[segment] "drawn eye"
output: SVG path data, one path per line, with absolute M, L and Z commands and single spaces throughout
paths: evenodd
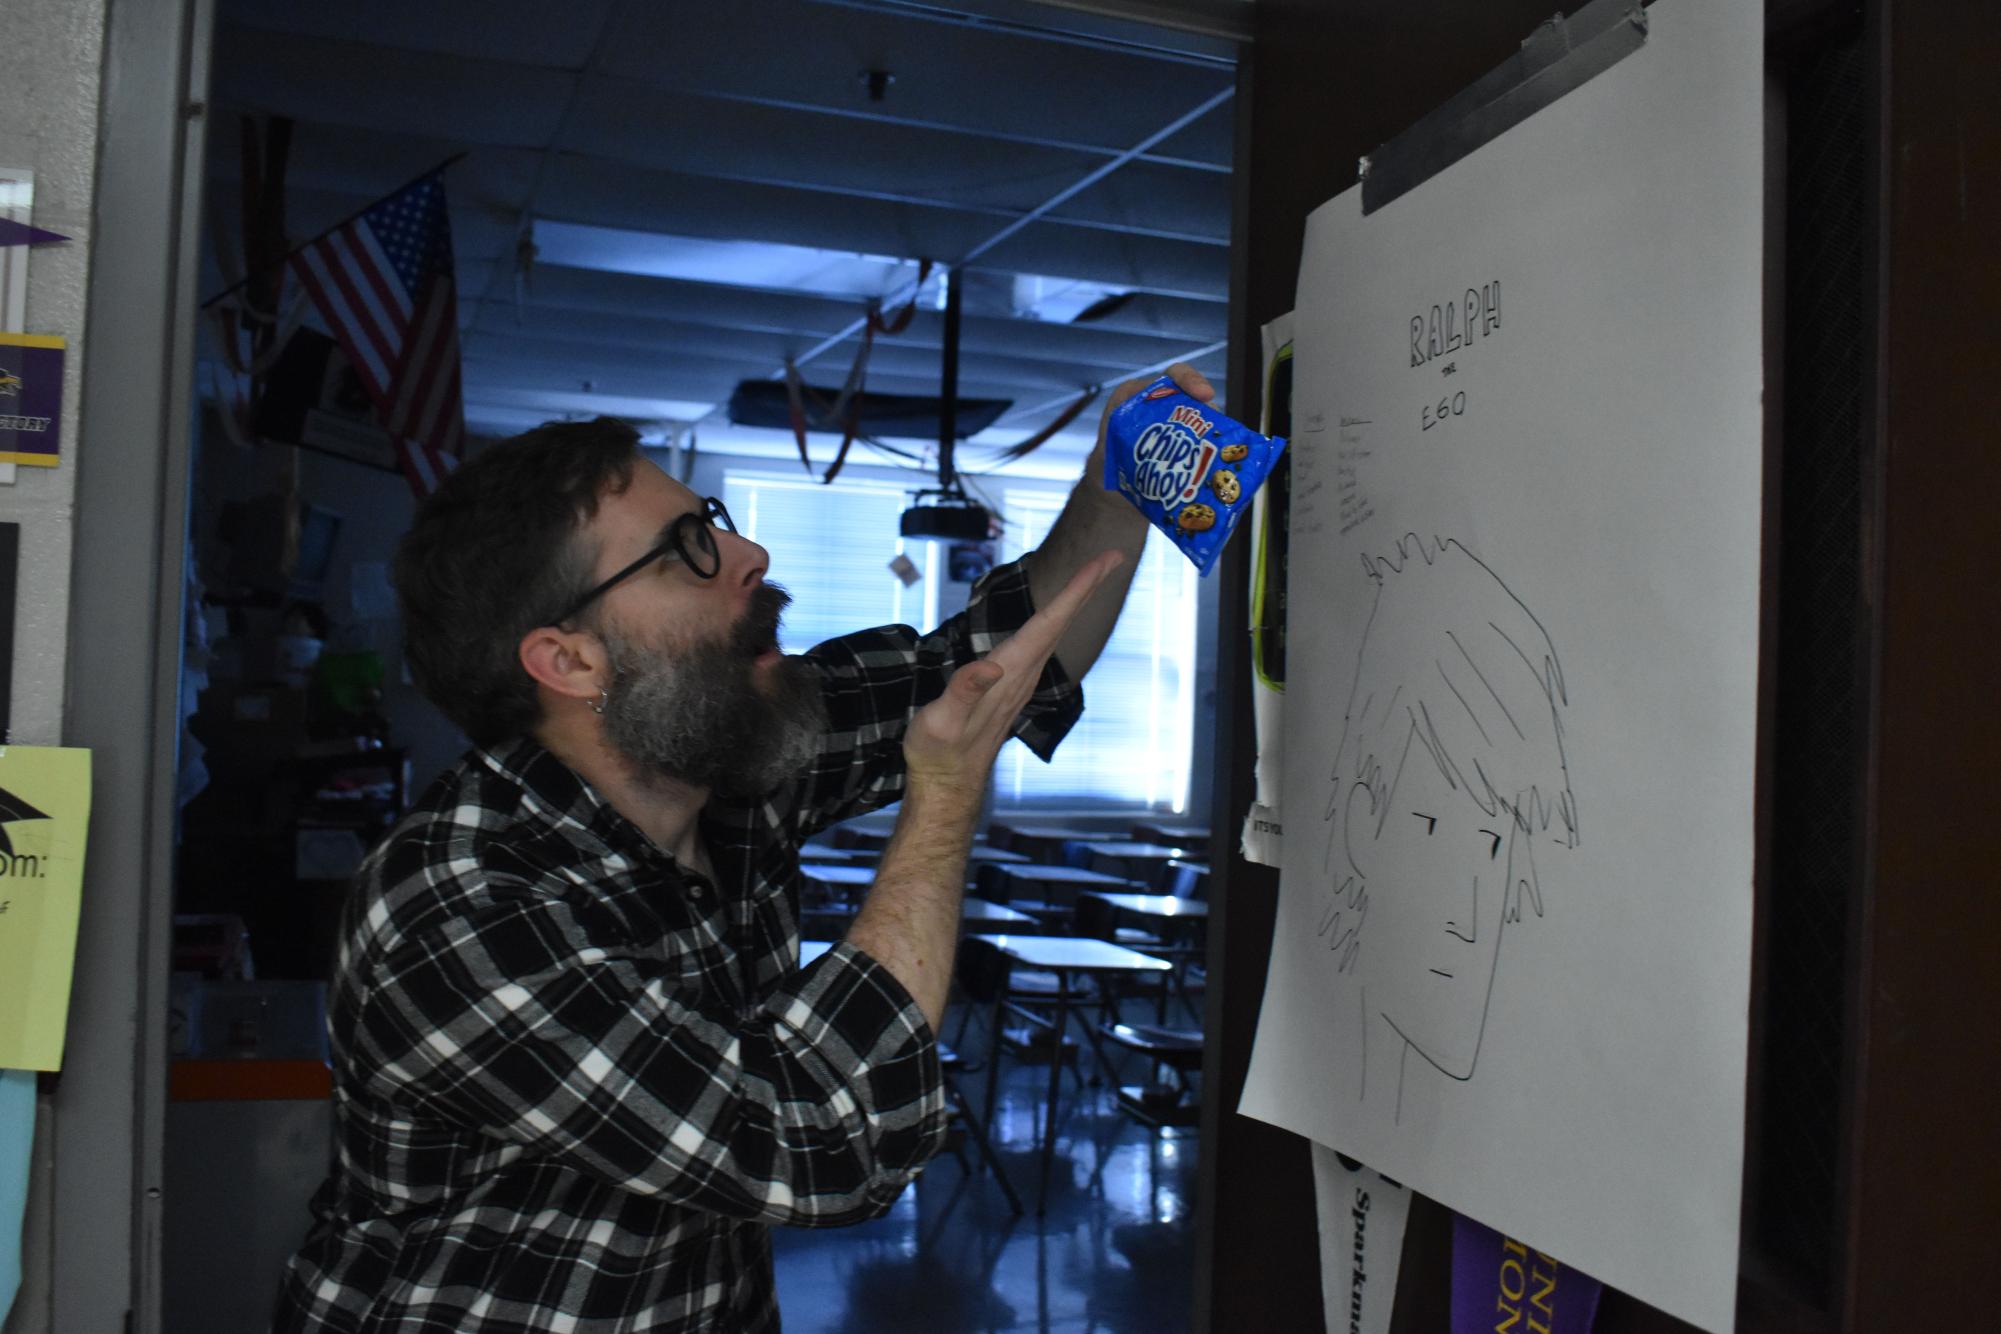
M 1499 850 L 1502 844 L 1501 836 L 1494 831 L 1482 828 L 1479 832 L 1488 835 L 1492 841 L 1490 849 L 1490 860 L 1497 859 Z
M 1435 832 L 1436 818 L 1422 813 L 1412 812 L 1413 817 L 1426 822 L 1428 836 Z

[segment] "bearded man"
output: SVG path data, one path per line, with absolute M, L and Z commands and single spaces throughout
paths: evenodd
M 946 1113 L 935 1035 L 946 1004 L 968 853 L 993 758 L 1010 734 L 1047 758 L 1081 711 L 1080 678 L 1108 638 L 1147 529 L 1134 509 L 1096 486 L 1098 453 L 1043 547 L 981 580 L 965 611 L 926 635 L 895 626 L 845 636 L 793 658 L 776 650 L 784 592 L 765 582 L 766 552 L 737 533 L 719 501 L 697 497 L 641 456 L 630 428 L 606 421 L 548 425 L 492 447 L 455 472 L 424 505 L 395 562 L 409 665 L 419 686 L 479 747 L 438 779 L 363 866 L 345 913 L 330 1006 L 339 1157 L 279 1294 L 278 1331 L 479 1333 L 776 1330 L 769 1224 L 848 1224 L 884 1213 L 944 1140 Z M 799 969 L 799 845 L 828 824 L 901 800 L 875 883 L 844 941 Z M 1214 395 L 1197 372 L 1173 368 L 1198 399 Z

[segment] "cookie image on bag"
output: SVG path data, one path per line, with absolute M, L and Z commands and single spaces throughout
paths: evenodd
M 1247 444 L 1236 443 L 1225 445 L 1221 448 L 1219 454 L 1221 461 L 1228 463 L 1241 462 L 1249 456 L 1250 449 Z
M 1179 528 L 1186 532 L 1203 532 L 1213 527 L 1216 520 L 1216 511 L 1210 506 L 1199 502 L 1184 506 L 1180 511 L 1176 521 Z
M 1213 471 L 1209 479 L 1209 487 L 1224 505 L 1233 504 L 1239 499 L 1241 492 L 1240 484 L 1235 473 L 1229 469 L 1219 468 Z

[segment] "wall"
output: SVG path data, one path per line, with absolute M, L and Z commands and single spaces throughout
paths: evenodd
M 1864 526 L 1876 633 L 1874 745 L 1870 764 L 1860 968 L 1853 993 L 1859 1022 L 1844 1233 L 1849 1263 L 1841 1296 L 1846 1329 L 1875 1330 L 1991 1327 L 1994 1241 L 2001 1232 L 2001 1157 L 1993 1149 L 2000 1120 L 2001 972 L 1993 966 L 2001 903 L 1994 889 L 2001 849 L 2000 709 L 1990 645 L 2001 606 L 1994 575 L 2001 566 L 2001 452 L 1994 448 L 1994 367 L 2001 362 L 2001 333 L 1991 313 L 2001 301 L 2000 188 L 1994 164 L 2001 159 L 2001 8 L 1990 3 L 1884 0 L 1866 7 L 1879 42 L 1881 293 L 1876 329 L 1880 353 L 1867 438 L 1879 449 L 1868 485 L 1878 510 Z
M 2001 1032 L 1985 1020 L 2001 1003 L 1992 945 L 2001 923 L 1993 869 L 2001 854 L 2001 773 L 1992 762 L 2001 742 L 1992 660 L 1980 651 L 1998 615 L 1993 571 L 2001 565 L 2001 455 L 1992 446 L 1992 368 L 2001 357 L 2001 326 L 1981 314 L 2001 300 L 1993 163 L 2001 152 L 2001 10 L 1991 4 L 1901 0 L 1766 0 L 1773 69 L 1861 28 L 1867 111 L 1855 128 L 1868 162 L 1851 185 L 1869 218 L 1860 313 L 1835 315 L 1810 291 L 1801 307 L 1823 325 L 1851 317 L 1868 352 L 1850 458 L 1859 456 L 1861 515 L 1839 539 L 1860 547 L 1859 587 L 1824 598 L 1808 653 L 1843 654 L 1841 618 L 1859 623 L 1858 733 L 1834 759 L 1859 774 L 1854 802 L 1829 802 L 1817 823 L 1853 849 L 1827 881 L 1854 882 L 1858 902 L 1818 936 L 1770 928 L 1760 950 L 1842 957 L 1846 1012 L 1831 1044 L 1807 1017 L 1772 1006 L 1770 1042 L 1829 1065 L 1838 1084 L 1838 1154 L 1826 1167 L 1832 1204 L 1806 1221 L 1833 1234 L 1831 1289 L 1780 1268 L 1746 1245 L 1737 1328 L 1758 1334 L 1965 1329 L 1991 1324 L 1990 1261 L 2001 1218 L 2001 1161 L 1991 1144 L 2001 1113 Z M 1399 6 L 1266 0 L 1256 6 L 1256 49 L 1240 93 L 1231 383 L 1250 386 L 1259 325 L 1290 306 L 1305 214 L 1353 181 L 1354 161 L 1504 57 L 1552 7 L 1527 1 L 1409 0 Z M 1262 993 L 1276 876 L 1231 859 L 1213 896 L 1195 1329 L 1320 1331 L 1310 1171 L 1302 1142 L 1234 1115 Z M 1414 1202 L 1399 1280 L 1395 1334 L 1447 1329 L 1449 1227 L 1438 1206 Z M 1241 818 L 1251 790 L 1249 683 L 1225 654 L 1217 824 Z M 1688 1328 L 1609 1291 L 1594 1327 L 1603 1334 Z M 1767 543 L 1811 565 L 1832 564 L 1795 512 L 1777 515 Z M 1246 600 L 1225 582 L 1224 635 L 1244 625 Z M 1794 323 L 1781 332 L 1789 345 L 1819 332 Z M 1778 602 L 1816 590 L 1781 583 Z M 1788 417 L 1786 446 L 1806 430 Z M 1810 497 L 1820 479 L 1792 477 Z
M 46 182 L 41 220 L 77 237 L 70 259 L 31 280 L 31 326 L 71 337 L 69 462 L 14 500 L 27 524 L 25 603 L 15 719 L 30 740 L 59 740 L 93 751 L 92 809 L 64 1070 L 43 1103 L 29 1227 L 26 1286 L 8 1333 L 155 1329 L 173 778 L 191 339 L 193 204 L 201 157 L 189 134 L 205 113 L 207 0 L 163 0 L 112 5 L 82 1 L 9 12 L 0 60 L 0 143 L 34 156 Z
M 103 0 L 77 0 L 66 4 L 9 6 L 0 54 L 0 164 L 30 168 L 36 173 L 35 224 L 74 238 L 67 244 L 35 248 L 30 261 L 26 330 L 64 335 L 68 339 L 62 404 L 65 465 L 54 469 L 20 468 L 16 485 L 0 488 L 0 522 L 20 523 L 22 540 L 13 668 L 12 740 L 29 744 L 61 743 L 76 475 L 74 465 L 87 345 L 86 310 L 106 6 Z M 54 1161 L 55 1099 L 47 1092 L 40 1098 L 24 1250 L 23 1285 L 5 1327 L 7 1334 L 51 1330 L 51 1174 Z
M 87 331 L 85 317 L 92 229 L 91 204 L 97 160 L 98 97 L 105 5 L 87 2 L 23 6 L 6 19 L 7 38 L 0 51 L 0 161 L 36 171 L 35 224 L 74 238 L 67 244 L 34 248 L 31 258 L 26 330 L 68 337 L 63 400 L 65 465 L 54 469 L 19 468 L 16 485 L 0 488 L 0 522 L 22 523 L 21 575 L 16 616 L 12 729 L 15 742 L 51 745 L 59 741 L 64 693 L 73 507 L 76 489 L 74 462 Z

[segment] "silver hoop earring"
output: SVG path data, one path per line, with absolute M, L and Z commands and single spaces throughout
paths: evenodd
M 609 702 L 609 694 L 608 689 L 600 688 L 600 700 L 591 704 L 592 711 L 596 714 L 601 716 L 606 712 Z

